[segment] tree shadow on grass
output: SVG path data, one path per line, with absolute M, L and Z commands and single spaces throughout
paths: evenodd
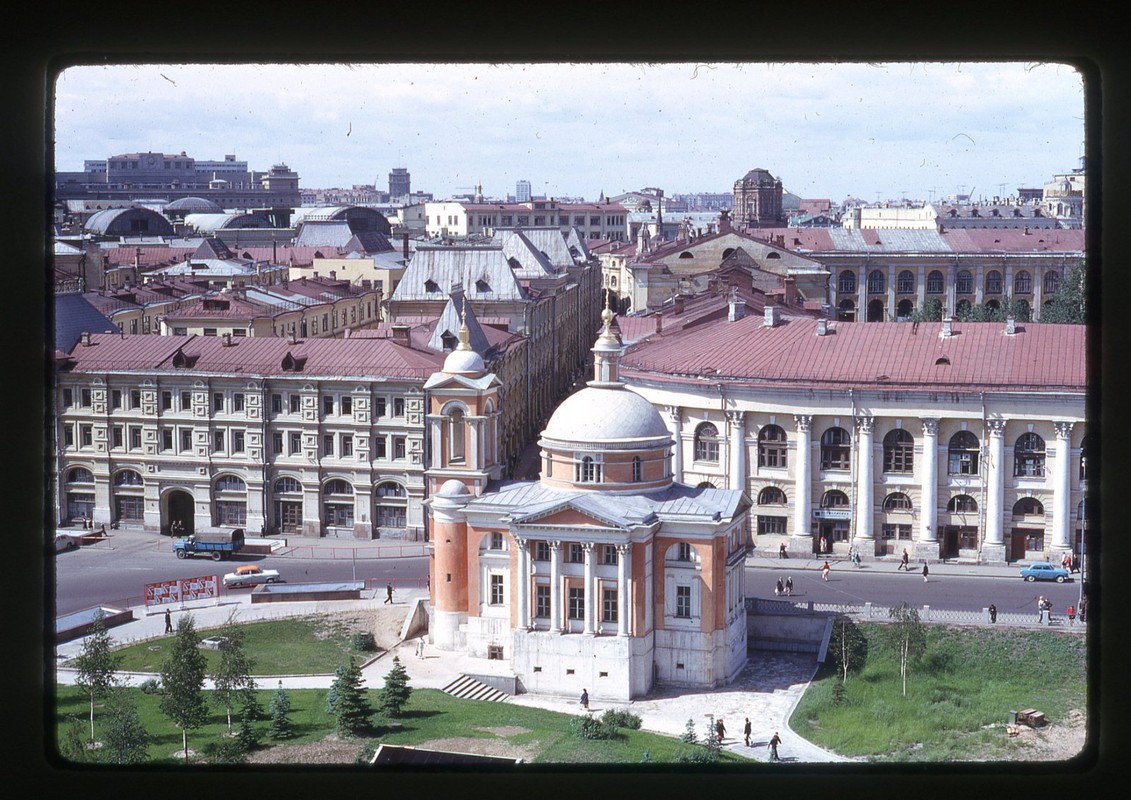
M 396 721 L 408 719 L 422 719 L 441 715 L 443 712 L 433 709 L 417 709 L 413 710 L 403 710 L 400 717 L 390 721 Z

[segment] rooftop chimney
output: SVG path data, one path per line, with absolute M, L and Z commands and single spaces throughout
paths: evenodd
M 395 343 L 407 347 L 411 346 L 409 336 L 410 326 L 405 324 L 394 324 L 392 327 L 392 338 Z
M 677 295 L 674 299 L 673 304 L 673 312 L 678 314 L 683 312 L 684 308 L 684 299 L 681 295 Z
M 663 319 L 661 310 L 654 313 L 655 325 L 655 334 L 661 334 L 663 329 Z
M 952 325 L 952 318 L 944 318 L 942 321 L 942 329 L 940 333 L 940 338 L 945 338 L 953 336 Z
M 224 332 L 221 337 L 223 347 L 230 347 L 232 344 L 232 336 L 231 332 Z
M 1015 319 L 1013 315 L 1008 315 L 1006 319 L 1005 332 L 1008 335 L 1012 335 L 1016 333 Z
M 775 305 L 766 305 L 764 308 L 764 327 L 773 327 L 780 323 L 780 308 Z M 736 319 L 733 315 L 733 303 L 731 320 Z
M 827 335 L 828 331 L 827 320 L 820 317 L 817 321 L 817 332 L 816 330 L 818 336 L 823 336 Z
M 91 346 L 91 333 L 87 331 L 83 331 L 80 335 L 80 342 L 82 346 Z

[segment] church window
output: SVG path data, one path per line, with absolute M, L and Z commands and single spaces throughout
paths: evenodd
M 675 617 L 683 619 L 691 619 L 691 586 L 676 586 L 676 598 Z
M 550 550 L 549 543 L 545 541 L 536 541 L 535 546 L 533 560 L 536 561 L 550 561 Z
M 633 469 L 633 482 L 639 482 L 643 480 L 643 464 L 642 460 L 639 456 L 635 456 L 632 463 Z
M 535 586 L 535 604 L 534 616 L 540 618 L 548 618 L 550 615 L 550 604 L 551 600 L 550 593 L 550 585 L 539 584 Z
M 584 456 L 577 465 L 577 474 L 576 481 L 580 483 L 590 483 L 601 482 L 602 478 L 602 464 L 590 456 Z
M 609 623 L 616 623 L 618 620 L 617 588 L 603 588 L 602 593 L 602 622 Z
M 719 459 L 719 445 L 717 428 L 712 423 L 703 423 L 696 428 L 694 443 L 694 456 L 696 461 L 713 462 L 717 463 Z
M 691 548 L 690 543 L 682 542 L 677 545 L 677 560 L 682 561 L 691 561 Z
M 490 576 L 490 596 L 489 603 L 492 605 L 502 605 L 504 602 L 504 575 L 492 573 Z
M 570 543 L 568 547 L 568 561 L 571 563 L 583 563 L 584 559 L 584 552 L 580 543 Z
M 503 534 L 500 532 L 493 532 L 490 534 L 489 549 L 494 550 L 503 550 Z
M 618 562 L 618 556 L 616 547 L 612 545 L 604 545 L 602 548 L 603 564 L 608 565 L 616 565 Z
M 466 428 L 463 411 L 456 407 L 449 416 L 449 457 L 450 463 L 461 464 L 465 462 L 465 440 Z
M 584 619 L 585 605 L 584 589 L 572 587 L 568 591 L 568 617 L 572 620 L 580 620 Z

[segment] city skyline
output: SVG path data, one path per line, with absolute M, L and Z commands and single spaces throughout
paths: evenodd
M 851 195 L 865 200 L 940 199 L 958 192 L 988 198 L 1047 183 L 1054 174 L 1075 169 L 1084 150 L 1083 76 L 1070 64 L 1006 62 L 776 63 L 722 63 L 231 65 L 173 64 L 74 66 L 59 73 L 55 85 L 55 170 L 79 171 L 84 161 L 137 151 L 184 152 L 198 160 L 219 160 L 231 153 L 257 171 L 284 162 L 297 172 L 303 188 L 335 188 L 370 183 L 383 190 L 393 167 L 408 167 L 414 189 L 445 198 L 481 185 L 486 196 L 505 198 L 522 178 L 530 181 L 533 195 L 597 199 L 656 185 L 667 193 L 726 192 L 752 167 L 766 168 L 792 193 L 841 201 Z

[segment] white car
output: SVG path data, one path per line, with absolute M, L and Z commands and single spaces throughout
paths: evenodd
M 264 569 L 256 565 L 245 565 L 237 568 L 235 572 L 224 575 L 223 582 L 226 588 L 234 588 L 266 583 L 276 583 L 279 579 L 279 574 L 277 570 Z
M 55 552 L 78 549 L 81 544 L 81 536 L 64 532 L 56 533 L 54 538 Z

